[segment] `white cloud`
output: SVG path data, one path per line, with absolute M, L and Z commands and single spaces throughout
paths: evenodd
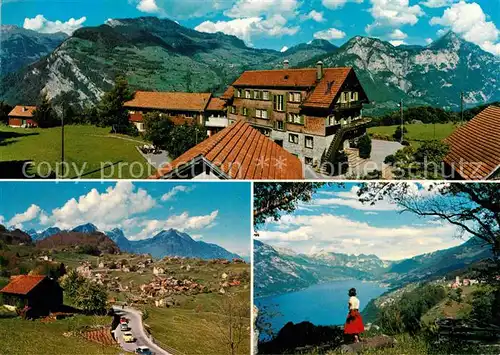
M 390 35 L 389 33 L 389 37 L 394 40 L 403 40 L 407 38 L 408 36 L 407 34 L 403 32 L 399 29 L 395 29 Z
M 224 12 L 225 15 L 232 18 L 239 18 L 260 17 L 262 16 L 271 17 L 275 15 L 290 16 L 295 15 L 300 5 L 299 0 L 238 0 L 232 7 Z
M 314 33 L 314 38 L 319 39 L 328 40 L 341 39 L 345 37 L 346 33 L 340 30 L 333 28 L 328 29 L 324 30 Z
M 401 45 L 405 45 L 406 43 L 405 41 L 401 40 L 393 40 L 389 41 L 393 46 L 397 47 Z
M 344 206 L 363 211 L 398 211 L 400 208 L 394 203 L 386 199 L 378 201 L 374 204 L 366 203 L 362 203 L 359 199 L 358 193 L 361 188 L 358 186 L 354 186 L 348 191 L 338 191 L 334 192 L 328 191 L 321 191 L 319 195 L 327 196 L 327 198 L 323 197 L 318 197 L 314 199 L 313 206 Z
M 173 197 L 182 192 L 189 192 L 190 190 L 190 188 L 186 186 L 180 185 L 181 186 L 176 186 L 172 188 L 169 192 L 165 193 L 161 198 L 161 200 L 165 202 L 166 201 L 171 200 Z
M 289 48 L 286 46 L 282 47 L 283 48 L 279 51 L 282 53 L 286 52 Z
M 342 8 L 347 2 L 359 3 L 363 3 L 363 0 L 322 0 L 322 4 L 327 8 L 335 10 L 336 9 Z
M 133 4 L 140 11 L 161 16 L 167 16 L 172 19 L 187 18 L 196 18 L 206 16 L 220 12 L 232 6 L 232 1 L 220 0 L 203 0 L 203 2 L 190 0 L 186 1 L 172 0 L 129 0 L 129 3 Z
M 426 0 L 419 3 L 425 6 L 430 8 L 434 8 L 445 7 L 450 5 L 457 1 L 455 0 Z
M 299 215 L 290 217 L 286 222 L 289 226 L 288 230 L 280 231 L 260 231 L 259 234 L 262 241 L 289 247 L 299 252 L 308 253 L 314 245 L 315 250 L 321 249 L 351 254 L 375 254 L 384 259 L 396 260 L 451 247 L 461 243 L 461 241 L 451 238 L 455 231 L 453 226 L 445 224 L 441 225 L 429 224 L 424 227 L 409 226 L 379 227 L 363 222 L 352 220 L 346 217 L 329 214 L 323 214 L 314 216 Z
M 132 183 L 127 181 L 120 181 L 113 187 L 109 187 L 105 192 L 100 193 L 95 189 L 77 199 L 73 198 L 68 201 L 62 206 L 53 210 L 51 214 L 44 218 L 44 225 L 51 224 L 59 227 L 62 229 L 68 229 L 76 226 L 80 224 L 89 222 L 95 224 L 102 230 L 117 227 L 122 221 L 130 218 L 135 215 L 146 212 L 156 205 L 156 201 L 143 189 L 136 189 Z
M 299 29 L 299 26 L 291 27 L 286 26 L 288 20 L 281 15 L 275 15 L 266 19 L 262 17 L 257 17 L 241 18 L 228 21 L 221 21 L 213 22 L 208 20 L 195 27 L 195 30 L 202 32 L 212 33 L 221 32 L 229 35 L 233 35 L 243 40 L 247 45 L 252 46 L 252 39 L 254 36 L 275 37 L 280 37 L 284 35 L 293 35 L 297 33 Z
M 130 236 L 130 239 L 137 240 L 149 238 L 164 230 L 172 228 L 180 231 L 199 230 L 205 228 L 210 228 L 215 225 L 214 223 L 218 215 L 218 210 L 216 210 L 207 215 L 195 216 L 190 216 L 188 212 L 183 212 L 182 214 L 170 216 L 167 220 L 146 220 L 138 223 L 143 229 L 138 234 Z
M 42 33 L 52 33 L 63 32 L 70 35 L 76 30 L 82 27 L 84 22 L 86 21 L 86 17 L 82 17 L 78 19 L 72 18 L 65 22 L 59 20 L 53 21 L 48 20 L 42 15 L 40 14 L 33 18 L 25 18 L 23 27 L 26 29 L 33 30 Z
M 480 5 L 474 2 L 468 3 L 460 1 L 444 11 L 442 17 L 433 17 L 430 21 L 430 25 L 440 25 L 450 29 L 454 32 L 460 35 L 467 41 L 477 44 L 484 50 L 496 55 L 500 55 L 500 43 L 498 40 L 500 32 L 492 21 L 487 21 L 487 16 L 483 11 Z
M 428 44 L 428 45 L 432 43 L 433 41 L 433 39 L 431 38 L 426 38 L 425 42 L 426 40 L 426 44 Z
M 14 226 L 17 228 L 21 228 L 23 223 L 31 221 L 35 219 L 40 215 L 41 211 L 42 211 L 40 207 L 34 204 L 32 204 L 25 212 L 16 214 L 15 216 L 10 219 L 7 223 L 10 226 Z
M 387 27 L 399 27 L 403 25 L 415 25 L 418 21 L 420 16 L 425 15 L 420 6 L 416 5 L 410 6 L 409 0 L 370 0 L 372 6 L 369 11 L 374 19 L 375 21 L 371 24 L 367 25 L 365 29 L 368 35 L 376 29 Z
M 2 224 L 3 225 L 5 221 L 5 217 L 1 215 L 0 216 L 0 224 Z
M 157 13 L 161 12 L 161 9 L 157 5 L 155 0 L 140 0 L 136 7 L 139 11 L 147 13 Z
M 309 14 L 303 14 L 301 17 L 302 20 L 313 20 L 317 22 L 323 22 L 325 21 L 324 14 L 323 12 L 319 12 L 315 10 L 313 10 L 308 13 Z

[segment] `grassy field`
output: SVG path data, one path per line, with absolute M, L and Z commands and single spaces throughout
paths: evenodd
M 460 125 L 452 123 L 447 123 L 445 124 L 407 124 L 405 126 L 408 131 L 404 138 L 412 143 L 417 145 L 423 141 L 436 140 L 442 140 L 448 137 Z M 372 127 L 368 129 L 368 133 L 374 138 L 378 137 L 392 140 L 392 136 L 398 126 L 380 126 L 378 127 Z
M 69 355 L 77 354 L 94 355 L 117 355 L 124 352 L 117 347 L 107 347 L 88 341 L 73 333 L 71 336 L 67 336 L 69 332 L 77 332 L 85 326 L 110 325 L 111 321 L 111 317 L 106 317 L 84 316 L 80 315 L 50 323 L 43 323 L 39 320 L 35 321 L 26 321 L 19 318 L 12 318 L 5 314 L 0 317 L 0 354 L 4 355 L 31 355 L 46 354 Z
M 197 295 L 192 297 L 186 297 L 179 307 L 173 308 L 163 308 L 145 307 L 149 315 L 145 322 L 150 328 L 156 340 L 189 355 L 194 354 L 220 355 L 229 354 L 228 348 L 223 341 L 224 334 L 219 329 L 226 329 L 224 319 L 228 316 L 220 313 L 219 305 L 222 296 L 214 293 Z M 250 311 L 245 321 L 248 325 L 247 336 L 245 336 L 236 354 L 250 354 Z M 250 306 L 249 292 L 241 292 L 236 296 Z
M 91 126 L 65 126 L 65 160 L 69 165 L 65 173 L 65 178 L 146 178 L 154 172 L 154 168 L 149 165 L 137 150 L 136 146 L 142 143 L 139 138 L 110 134 L 110 128 L 102 128 Z M 34 165 L 27 171 L 31 175 L 35 174 L 39 177 L 55 177 L 60 172 L 61 150 L 61 127 L 45 129 L 25 129 L 0 126 L 0 165 L 3 175 L 7 174 L 12 178 L 22 177 L 22 168 L 24 163 L 32 161 Z

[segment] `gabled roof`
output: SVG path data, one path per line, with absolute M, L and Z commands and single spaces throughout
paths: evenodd
M 322 79 L 316 86 L 310 96 L 304 101 L 303 106 L 310 107 L 329 108 L 348 76 L 351 72 L 353 68 L 329 68 L 324 70 L 324 75 Z
M 206 109 L 208 111 L 224 111 L 226 103 L 226 101 L 220 98 L 212 97 Z
M 491 175 L 500 167 L 500 107 L 490 106 L 480 113 L 465 125 L 459 128 L 444 141 L 450 145 L 450 150 L 444 161 L 452 167 L 463 178 L 469 180 L 479 180 L 488 178 Z
M 309 68 L 305 69 L 293 69 L 246 71 L 231 85 L 235 87 L 241 86 L 244 87 L 293 87 L 308 88 L 314 86 L 317 80 L 316 76 L 318 72 L 313 68 Z
M 190 111 L 201 112 L 205 110 L 210 100 L 212 93 L 193 93 L 171 92 L 155 92 L 137 91 L 133 99 L 125 103 L 124 106 L 130 108 L 137 108 L 180 111 Z
M 234 91 L 234 87 L 276 87 L 306 89 L 312 89 L 311 93 L 302 104 L 306 107 L 323 108 L 329 108 L 349 75 L 354 70 L 350 67 L 338 67 L 336 68 L 323 68 L 323 76 L 321 80 L 317 81 L 317 69 L 312 68 L 302 69 L 267 70 L 261 71 L 248 71 L 243 73 L 224 94 L 222 97 L 226 99 L 230 98 Z
M 46 276 L 30 275 L 19 275 L 11 277 L 10 283 L 5 286 L 0 292 L 0 293 L 4 293 L 26 295 L 32 290 L 41 282 L 46 278 Z
M 289 179 L 303 179 L 303 170 L 301 161 L 295 156 L 287 151 L 242 120 L 240 120 L 197 145 L 176 159 L 168 166 L 158 170 L 157 174 L 151 178 L 158 179 L 175 172 L 176 170 L 191 166 L 202 160 L 227 177 L 233 179 L 243 179 L 247 180 L 254 179 L 276 180 Z
M 36 109 L 36 106 L 27 106 L 19 105 L 14 107 L 14 109 L 10 112 L 8 116 L 21 117 L 31 118 L 33 117 L 33 113 Z

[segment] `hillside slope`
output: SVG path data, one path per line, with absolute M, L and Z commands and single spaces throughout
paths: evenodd
M 322 60 L 327 67 L 342 66 L 353 66 L 370 99 L 376 102 L 377 110 L 386 109 L 394 111 L 400 99 L 411 105 L 424 104 L 446 108 L 456 109 L 460 108 L 460 92 L 465 92 L 465 102 L 471 106 L 500 100 L 500 58 L 484 51 L 476 45 L 462 39 L 451 31 L 444 36 L 426 47 L 412 46 L 403 46 L 395 47 L 388 42 L 372 38 L 357 36 L 350 40 L 333 53 L 317 57 L 299 66 L 314 66 L 317 60 Z
M 58 47 L 68 36 L 64 33 L 45 34 L 10 25 L 2 25 L 0 28 L 0 76 L 17 71 L 19 69 L 35 62 L 44 56 L 48 55 Z
M 0 97 L 13 104 L 21 102 L 30 103 L 35 102 L 41 91 L 45 90 L 51 98 L 56 98 L 55 103 L 67 100 L 90 103 L 95 103 L 105 91 L 110 89 L 116 75 L 125 75 L 134 89 L 173 91 L 204 92 L 208 91 L 222 93 L 244 70 L 270 68 L 282 65 L 284 58 L 289 59 L 292 65 L 318 54 L 324 54 L 335 48 L 327 42 L 319 41 L 291 49 L 289 53 L 282 53 L 272 50 L 257 49 L 248 47 L 238 38 L 220 33 L 211 34 L 199 32 L 182 26 L 173 21 L 152 17 L 112 20 L 101 26 L 81 28 L 76 32 L 49 56 L 18 72 L 7 76 L 0 84 Z

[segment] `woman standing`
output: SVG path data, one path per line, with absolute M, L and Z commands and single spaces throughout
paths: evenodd
M 348 314 L 344 329 L 344 334 L 348 335 L 353 336 L 356 343 L 360 341 L 360 335 L 364 330 L 364 326 L 361 315 L 359 312 L 360 305 L 360 301 L 356 296 L 356 289 L 352 287 L 349 291 L 349 314 Z

